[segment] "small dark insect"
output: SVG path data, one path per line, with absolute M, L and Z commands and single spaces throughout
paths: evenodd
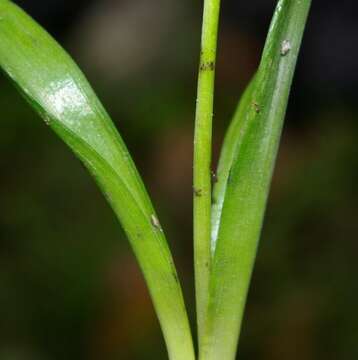
M 214 172 L 216 171 L 211 171 L 212 178 L 212 182 L 215 183 L 219 182 L 218 181 L 218 178 L 216 173 Z

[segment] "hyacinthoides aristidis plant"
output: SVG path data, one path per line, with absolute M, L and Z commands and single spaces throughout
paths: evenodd
M 212 187 L 211 174 L 211 149 L 217 40 L 220 8 L 220 0 L 205 0 L 204 5 L 194 142 L 194 253 L 198 351 L 194 351 L 193 340 L 180 284 L 171 253 L 158 217 L 139 174 L 122 138 L 83 74 L 71 58 L 49 34 L 21 9 L 9 0 L 0 0 L 0 66 L 29 103 L 86 166 L 115 212 L 129 240 L 148 287 L 161 327 L 170 360 L 235 360 L 244 310 L 280 138 L 293 76 L 311 1 L 307 0 L 279 0 L 274 13 L 259 67 L 240 100 L 224 140 L 217 170 L 217 181 Z

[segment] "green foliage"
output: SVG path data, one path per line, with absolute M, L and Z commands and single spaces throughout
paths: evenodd
M 199 351 L 199 358 L 203 360 L 234 360 L 248 290 L 266 205 L 270 184 L 295 67 L 310 5 L 310 0 L 282 0 L 278 2 L 258 71 L 243 96 L 225 138 L 218 167 L 218 181 L 212 190 L 211 181 L 211 144 L 217 35 L 220 5 L 220 0 L 205 0 L 201 54 L 199 73 L 194 155 L 194 239 Z M 190 328 L 179 282 L 173 260 L 161 226 L 141 179 L 121 137 L 82 73 L 63 49 L 35 22 L 19 8 L 8 0 L 0 0 L 0 66 L 31 105 L 86 166 L 100 187 L 117 216 L 130 242 L 146 281 L 163 331 L 170 359 L 186 360 L 195 359 Z
M 65 141 L 83 162 L 96 180 L 119 219 L 130 241 L 144 275 L 166 339 L 169 354 L 171 359 L 193 359 L 194 355 L 190 331 L 182 295 L 173 261 L 162 229 L 140 178 L 124 143 L 104 109 L 81 72 L 64 50 L 37 24 L 12 2 L 3 0 L 0 4 L 0 63 L 2 67 L 33 107 L 53 130 Z
M 217 202 L 213 220 L 213 230 L 214 254 L 211 277 L 209 306 L 206 332 L 202 352 L 202 359 L 234 359 L 250 280 L 259 238 L 274 165 L 296 62 L 311 1 L 302 1 L 280 0 L 277 6 L 271 25 L 259 69 L 242 100 L 224 143 L 218 172 L 221 179 L 215 192 Z

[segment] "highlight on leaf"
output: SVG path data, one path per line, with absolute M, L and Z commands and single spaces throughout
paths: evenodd
M 82 73 L 65 51 L 57 44 L 55 40 L 18 7 L 10 1 L 0 0 L 0 10 L 2 17 L 0 24 L 0 65 L 36 111 L 43 117 L 45 121 L 74 152 L 90 171 L 111 205 L 129 239 L 145 278 L 161 325 L 171 359 L 195 359 L 190 329 L 182 294 L 173 260 L 164 235 L 159 229 L 159 222 L 140 177 L 124 143 L 106 112 Z

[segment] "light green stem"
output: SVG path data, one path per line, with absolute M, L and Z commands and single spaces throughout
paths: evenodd
M 211 232 L 211 162 L 212 128 L 214 89 L 217 41 L 218 26 L 220 9 L 220 0 L 205 0 L 204 5 L 203 22 L 199 71 L 198 82 L 198 92 L 195 125 L 194 154 L 194 243 L 195 275 L 197 318 L 199 345 L 205 321 L 205 315 L 208 302 L 209 282 L 211 262 L 210 242 Z

